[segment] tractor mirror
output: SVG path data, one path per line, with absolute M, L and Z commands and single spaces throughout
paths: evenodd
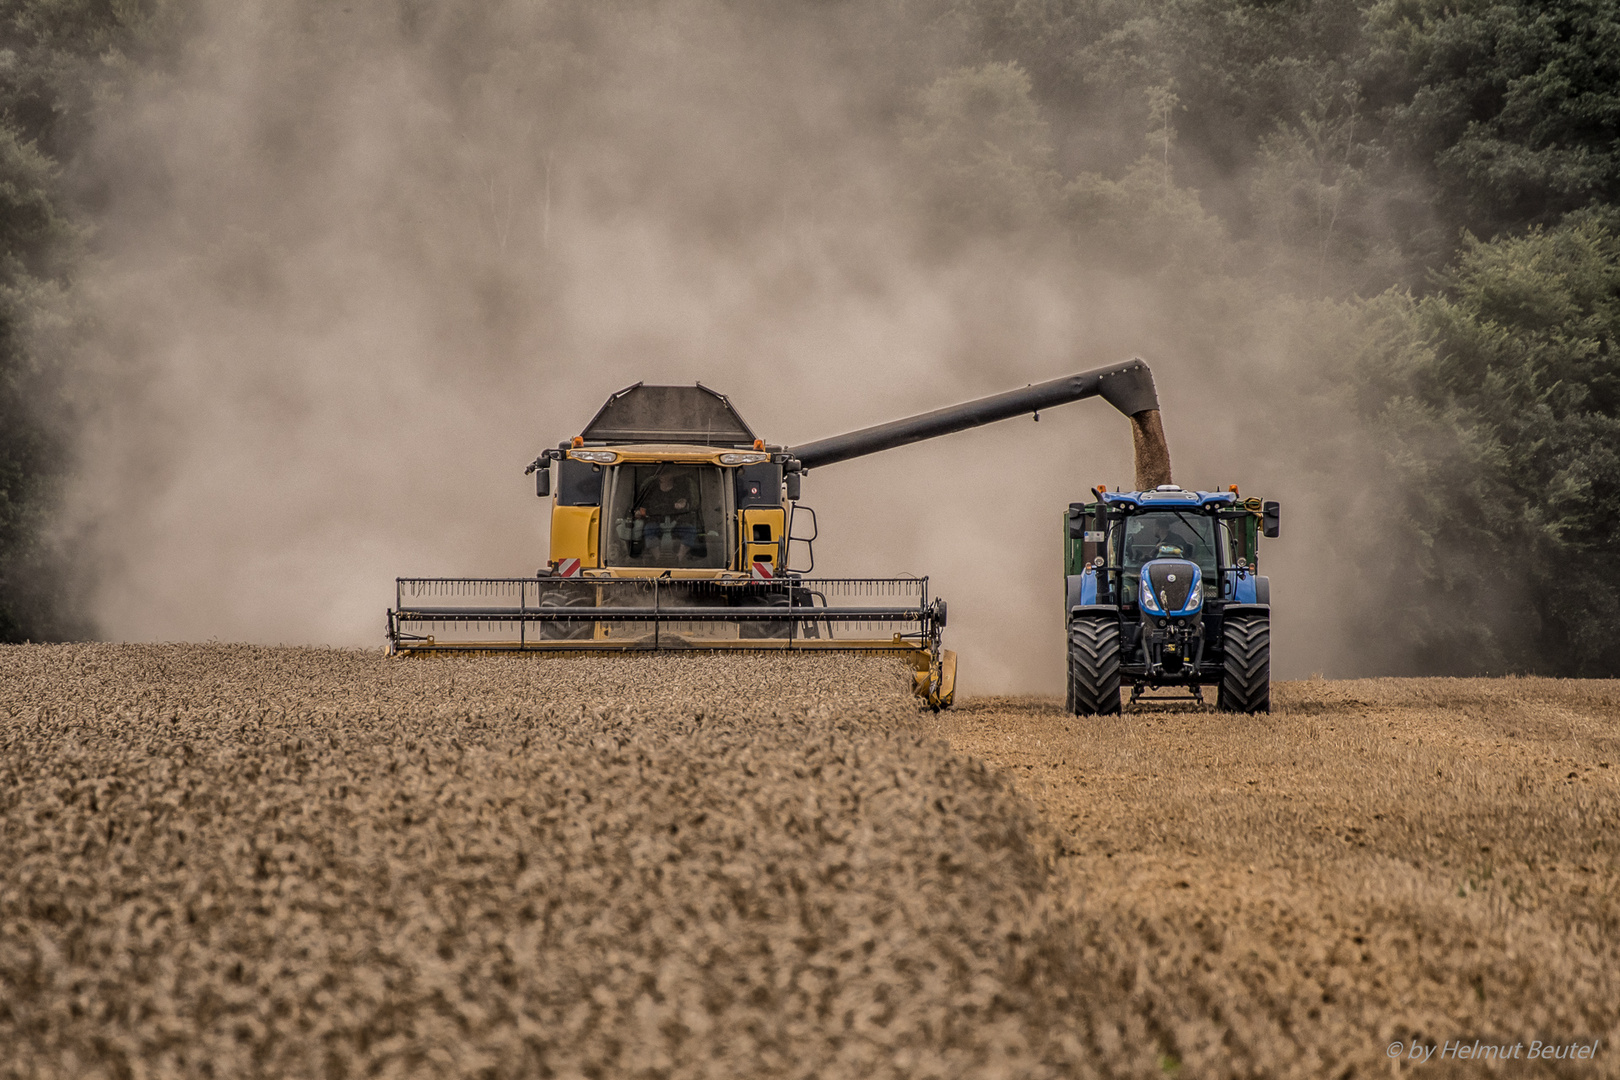
M 786 498 L 790 501 L 797 502 L 801 496 L 801 474 L 797 472 L 789 472 L 784 477 L 786 493 Z
M 551 472 L 549 460 L 536 470 L 536 491 L 537 497 L 545 498 L 551 495 Z
M 1085 518 L 1083 514 L 1071 512 L 1068 522 L 1068 531 L 1070 539 L 1083 539 L 1085 528 Z
M 1262 511 L 1262 521 L 1263 535 L 1269 538 L 1278 537 L 1280 532 L 1280 503 L 1273 501 L 1268 501 L 1263 504 Z

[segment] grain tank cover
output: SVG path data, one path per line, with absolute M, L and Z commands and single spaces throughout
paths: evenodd
M 751 448 L 757 438 L 725 396 L 699 384 L 692 386 L 651 386 L 637 383 L 612 395 L 581 434 L 587 443 L 612 444 L 657 443 Z

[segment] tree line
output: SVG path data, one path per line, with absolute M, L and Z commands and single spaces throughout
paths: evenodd
M 875 40 L 873 54 L 907 49 L 905 105 L 884 121 L 914 169 L 913 201 L 940 251 L 987 236 L 1060 237 L 1088 264 L 1130 277 L 1255 297 L 1285 322 L 1319 392 L 1359 423 L 1388 494 L 1366 525 L 1391 559 L 1376 617 L 1384 670 L 1459 674 L 1511 670 L 1590 675 L 1620 672 L 1620 567 L 1606 553 L 1620 516 L 1620 373 L 1615 356 L 1620 247 L 1620 9 L 1594 0 L 1038 0 L 893 0 L 891 23 L 927 47 Z M 75 405 L 62 378 L 95 317 L 75 288 L 79 269 L 96 256 L 97 214 L 114 179 L 90 166 L 99 116 L 133 81 L 175 62 L 196 36 L 196 0 L 10 0 L 0 13 L 0 640 L 51 639 L 93 634 L 79 603 L 70 543 L 53 532 L 53 511 L 74 457 Z M 458 5 L 417 0 L 377 0 L 414 25 Z
M 52 516 L 72 454 L 72 412 L 63 377 L 86 316 L 75 302 L 75 271 L 86 252 L 94 218 L 96 192 L 75 189 L 73 165 L 92 135 L 98 94 L 116 83 L 118 68 L 141 58 L 143 37 L 158 18 L 152 7 L 72 0 L 24 1 L 0 6 L 0 296 L 0 641 L 57 640 L 91 632 L 74 589 L 72 560 L 52 535 Z

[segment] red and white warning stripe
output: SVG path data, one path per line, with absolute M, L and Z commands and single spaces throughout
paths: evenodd
M 555 565 L 554 575 L 562 577 L 576 577 L 582 575 L 581 560 L 576 558 L 558 560 Z
M 755 561 L 752 564 L 752 578 L 756 580 L 772 580 L 774 576 L 771 562 Z

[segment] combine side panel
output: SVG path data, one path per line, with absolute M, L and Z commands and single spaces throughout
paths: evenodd
M 594 506 L 559 506 L 554 507 L 551 544 L 553 560 L 577 559 L 583 568 L 596 568 L 599 564 L 600 507 Z

